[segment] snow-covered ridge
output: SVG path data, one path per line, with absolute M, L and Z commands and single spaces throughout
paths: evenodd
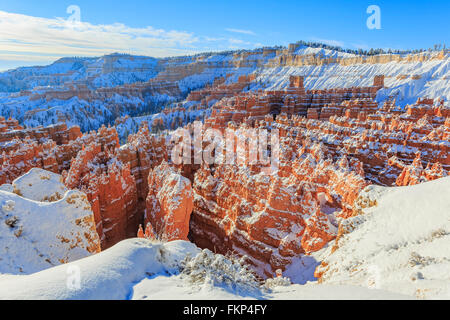
M 309 65 L 300 67 L 292 66 L 281 68 L 265 68 L 256 80 L 263 82 L 263 88 L 269 90 L 278 90 L 286 87 L 289 83 L 289 75 L 305 75 L 305 88 L 312 90 L 332 88 L 370 86 L 375 75 L 385 75 L 385 89 L 380 90 L 377 99 L 380 103 L 389 97 L 394 97 L 401 106 L 414 103 L 420 97 L 438 98 L 443 97 L 446 101 L 450 101 L 450 57 L 442 60 L 432 60 L 424 62 L 406 62 L 400 63 L 393 61 L 387 63 L 371 64 L 357 64 L 347 65 L 333 64 L 322 66 Z
M 84 300 L 95 299 L 123 300 L 128 299 L 149 299 L 153 300 L 166 299 L 211 299 L 215 300 L 232 299 L 406 299 L 409 297 L 378 290 L 373 290 L 349 286 L 298 285 L 273 287 L 269 290 L 257 289 L 247 292 L 229 289 L 240 286 L 233 285 L 229 287 L 225 283 L 217 282 L 200 277 L 198 283 L 192 282 L 193 278 L 185 279 L 179 272 L 183 267 L 183 263 L 188 255 L 193 258 L 194 268 L 200 265 L 194 261 L 202 258 L 203 253 L 191 243 L 183 241 L 176 241 L 168 243 L 153 243 L 145 239 L 128 239 L 105 251 L 93 256 L 27 276 L 7 276 L 0 279 L 0 299 Z M 222 265 L 210 266 L 219 271 L 231 262 L 219 256 L 211 259 Z
M 450 196 L 450 176 L 433 181 L 408 187 L 387 188 L 378 186 L 368 186 L 357 201 L 361 214 L 342 222 L 339 236 L 334 247 L 335 251 L 328 256 L 316 273 L 320 276 L 320 282 L 330 284 L 346 284 L 374 287 L 421 298 L 450 298 Z
M 150 57 L 133 56 L 127 55 L 114 54 L 96 58 L 85 58 L 81 57 L 71 58 L 62 58 L 47 66 L 25 67 L 7 71 L 0 73 L 0 92 L 15 92 L 23 90 L 44 89 L 47 87 L 54 87 L 63 86 L 67 83 L 88 82 L 94 87 L 107 87 L 116 86 L 141 81 L 146 81 L 157 74 L 157 59 Z
M 61 183 L 61 176 L 39 169 L 33 169 L 26 175 L 17 179 L 12 185 L 3 185 L 0 189 L 0 273 L 13 274 L 28 274 L 36 272 L 58 265 L 83 258 L 100 251 L 100 241 L 96 232 L 94 219 L 91 207 L 85 194 L 76 190 L 69 190 Z
M 37 168 L 33 168 L 29 172 L 13 181 L 12 186 L 12 191 L 8 190 L 10 186 L 6 185 L 0 186 L 1 191 L 4 187 L 8 191 L 18 194 L 24 198 L 40 202 L 53 202 L 62 199 L 66 192 L 69 191 L 63 183 L 61 176 L 52 172 Z

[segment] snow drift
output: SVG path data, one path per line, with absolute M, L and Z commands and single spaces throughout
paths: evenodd
M 407 187 L 389 188 L 377 186 L 369 186 L 361 193 L 355 210 L 361 214 L 342 222 L 337 240 L 330 254 L 316 271 L 322 283 L 333 284 L 348 284 L 378 288 L 422 298 L 450 298 L 450 176 L 422 184 Z
M 313 285 L 301 286 L 297 285 L 277 287 L 270 290 L 256 289 L 245 292 L 225 286 L 223 282 L 212 281 L 205 278 L 200 282 L 192 283 L 192 278 L 179 273 L 187 256 L 196 257 L 191 262 L 191 266 L 200 266 L 202 258 L 205 254 L 193 244 L 185 241 L 176 241 L 168 243 L 154 243 L 145 239 L 128 239 L 99 254 L 74 262 L 52 268 L 32 275 L 0 277 L 0 299 L 72 299 L 76 300 L 95 299 L 108 299 L 113 300 L 126 299 L 243 299 L 398 299 L 409 297 L 378 290 L 373 290 L 348 286 L 324 286 Z M 222 265 L 230 264 L 229 260 L 220 257 L 212 259 L 217 263 L 210 268 L 223 269 L 218 267 L 217 262 L 220 261 Z M 216 274 L 216 281 L 220 274 Z M 199 274 L 204 270 L 199 269 Z
M 28 274 L 40 271 L 54 266 L 83 258 L 100 251 L 100 242 L 96 232 L 93 214 L 89 203 L 85 194 L 79 191 L 72 190 L 64 192 L 66 188 L 61 182 L 61 176 L 39 169 L 33 169 L 28 173 L 14 181 L 12 185 L 3 185 L 0 189 L 0 273 L 15 274 Z

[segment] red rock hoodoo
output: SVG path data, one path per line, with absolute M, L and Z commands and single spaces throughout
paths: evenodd
M 189 226 L 190 218 L 193 208 L 193 199 L 194 199 L 191 182 L 180 174 L 175 172 L 174 169 L 165 162 L 150 172 L 148 179 L 148 183 L 150 190 L 146 201 L 147 205 L 146 218 L 145 220 L 151 224 L 158 238 L 165 241 L 182 240 L 188 240 Z
M 342 218 L 348 215 L 357 195 L 368 183 L 364 180 L 361 162 L 354 159 L 349 161 L 344 156 L 336 163 L 330 158 L 326 147 L 321 144 L 312 144 L 307 140 L 292 138 L 292 128 L 281 135 L 280 165 L 278 170 L 267 174 L 257 165 L 233 165 L 225 164 L 212 167 L 204 166 L 196 172 L 194 183 L 194 209 L 191 219 L 191 237 L 201 247 L 206 247 L 218 252 L 234 251 L 248 256 L 250 261 L 263 276 L 272 276 L 277 269 L 282 269 L 300 254 L 308 254 L 319 249 L 336 236 L 337 227 L 333 217 L 328 214 L 336 211 Z M 236 130 L 243 129 L 244 125 Z

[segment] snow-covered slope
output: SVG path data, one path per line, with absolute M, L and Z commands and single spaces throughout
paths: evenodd
M 145 278 L 147 273 L 163 273 L 170 271 L 190 252 L 195 254 L 196 250 L 195 246 L 187 242 L 174 242 L 164 247 L 152 244 L 148 241 L 143 239 L 132 239 L 121 242 L 112 248 L 90 257 L 75 262 L 60 266 L 27 276 L 9 277 L 2 281 L 0 287 L 0 298 L 16 299 L 127 299 L 132 294 L 131 289 L 133 284 Z M 80 282 L 78 286 L 76 278 L 70 279 L 70 275 L 76 276 L 79 270 Z M 163 250 L 164 248 L 164 258 L 166 263 L 161 263 Z
M 3 186 L 0 191 L 0 273 L 15 274 L 28 274 L 36 272 L 64 263 L 86 257 L 100 251 L 100 241 L 96 232 L 93 214 L 89 203 L 85 194 L 79 191 L 67 191 L 61 194 L 66 189 L 61 184 L 58 175 L 34 169 L 22 178 L 15 181 L 13 185 Z M 22 193 L 23 197 L 13 192 L 4 191 L 12 187 L 14 192 Z M 43 191 L 47 192 L 51 197 L 44 196 Z
M 151 57 L 135 56 L 120 54 L 112 54 L 100 57 L 92 58 L 75 57 L 71 58 L 62 58 L 47 66 L 24 67 L 0 73 L 0 92 L 16 92 L 22 90 L 31 90 L 37 87 L 60 86 L 68 82 L 87 82 L 94 87 L 111 87 L 141 81 L 146 81 L 157 74 L 157 59 Z
M 10 95 L 0 94 L 0 116 L 9 117 L 13 117 L 26 126 L 35 127 L 41 125 L 46 126 L 63 121 L 69 126 L 78 125 L 85 132 L 101 127 L 102 124 L 113 124 L 116 117 L 132 114 L 138 114 L 144 111 L 149 111 L 151 105 L 155 104 L 172 102 L 175 98 L 164 95 L 159 95 L 151 96 L 146 99 L 137 96 L 133 97 L 117 94 L 111 97 L 96 98 L 89 101 L 74 96 L 67 100 L 55 99 L 36 99 L 29 95 L 19 96 L 15 94 Z
M 187 278 L 179 272 L 187 255 L 197 257 L 202 254 L 193 244 L 183 241 L 176 241 L 164 244 L 151 242 L 145 239 L 128 239 L 99 254 L 64 265 L 59 266 L 34 274 L 26 276 L 14 276 L 0 277 L 0 299 L 154 299 L 212 299 L 216 300 L 227 299 L 404 299 L 409 297 L 378 290 L 374 290 L 349 286 L 329 286 L 315 285 L 301 286 L 297 285 L 277 287 L 267 290 L 260 288 L 246 293 L 241 291 L 229 289 L 240 285 L 226 286 L 225 282 L 218 284 L 211 279 L 199 278 L 192 282 L 192 277 Z M 228 260 L 218 259 L 226 264 Z
M 376 99 L 381 102 L 390 96 L 395 97 L 399 105 L 403 106 L 416 102 L 419 97 L 439 98 L 444 97 L 446 101 L 450 101 L 450 58 L 448 57 L 442 60 L 412 61 L 393 61 L 386 63 L 358 63 L 347 65 L 336 64 L 322 65 L 292 66 L 260 69 L 257 81 L 261 81 L 262 85 L 251 89 L 262 87 L 267 90 L 276 90 L 288 87 L 290 75 L 300 75 L 305 76 L 304 86 L 310 90 L 349 87 L 371 86 L 375 75 L 385 75 L 385 89 L 381 89 Z M 413 79 L 414 75 L 419 79 Z
M 377 186 L 368 186 L 358 200 L 362 214 L 342 222 L 341 230 L 344 234 L 336 242 L 337 250 L 329 255 L 318 270 L 322 274 L 321 281 L 328 284 L 347 284 L 378 288 L 421 298 L 450 298 L 450 176 L 430 182 L 408 187 L 388 188 Z
M 40 202 L 50 202 L 60 200 L 69 189 L 63 184 L 62 176 L 39 168 L 32 168 L 29 172 L 13 181 L 12 188 L 13 192 L 27 199 L 28 199 Z

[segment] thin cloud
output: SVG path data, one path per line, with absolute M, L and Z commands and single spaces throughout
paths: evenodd
M 237 29 L 231 28 L 226 28 L 225 30 L 229 32 L 237 33 L 241 34 L 250 35 L 254 35 L 252 36 L 256 35 L 256 33 L 250 30 Z
M 158 29 L 150 26 L 141 28 L 134 28 L 121 23 L 117 23 L 105 25 L 97 25 L 86 22 L 80 22 L 72 23 L 63 18 L 43 18 L 0 11 L 0 69 L 9 68 L 17 62 L 16 66 L 29 65 L 34 62 L 38 64 L 49 63 L 62 57 L 73 56 L 87 56 L 94 57 L 117 52 L 158 57 L 177 56 L 228 48 L 244 49 L 255 48 L 255 43 L 227 37 L 202 36 L 186 31 Z M 230 31 L 245 34 L 255 34 L 250 30 L 229 29 Z
M 61 18 L 50 19 L 11 13 L 0 11 L 0 60 L 17 61 L 31 60 L 40 61 L 45 60 L 49 57 L 76 56 L 97 56 L 114 52 L 129 52 L 132 47 L 132 54 L 143 55 L 149 55 L 157 57 L 188 54 L 197 53 L 193 48 L 207 41 L 189 32 L 172 30 L 168 31 L 151 27 L 141 28 L 134 28 L 118 23 L 107 25 L 96 25 L 85 22 L 71 23 Z

